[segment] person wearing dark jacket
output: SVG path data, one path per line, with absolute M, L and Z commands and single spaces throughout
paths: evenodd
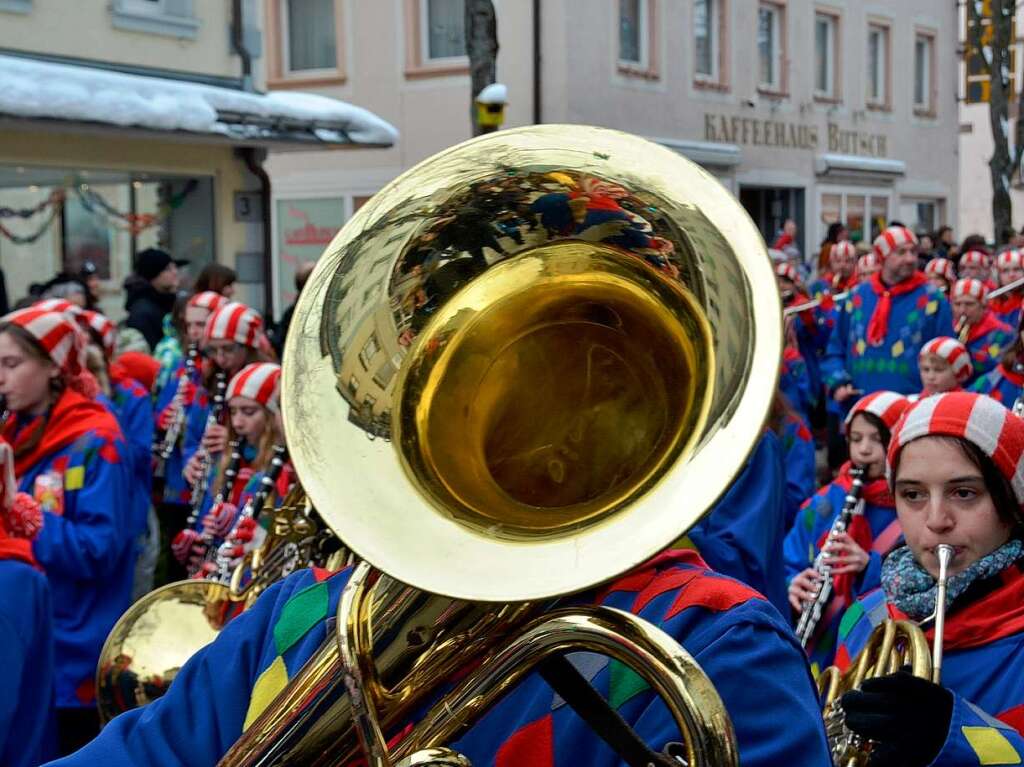
M 188 260 L 174 259 L 165 251 L 153 248 L 149 248 L 138 253 L 135 260 L 135 272 L 125 280 L 124 287 L 127 294 L 125 306 L 128 316 L 125 325 L 141 332 L 152 350 L 163 336 L 163 317 L 173 309 L 176 292 L 179 286 L 178 267 L 187 264 Z
M 271 342 L 279 358 L 283 356 L 283 349 L 285 340 L 296 304 L 304 286 L 315 266 L 315 262 L 304 262 L 296 268 L 295 277 L 296 298 L 294 302 L 285 309 L 276 327 L 271 334 Z

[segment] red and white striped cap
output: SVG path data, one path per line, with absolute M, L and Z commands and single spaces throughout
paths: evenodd
M 857 253 L 856 246 L 848 240 L 842 240 L 833 245 L 830 251 L 830 258 L 839 256 L 850 257 L 856 257 Z
M 796 268 L 792 264 L 785 262 L 775 264 L 775 271 L 778 276 L 785 278 L 796 284 L 800 283 L 800 277 Z
M 214 291 L 203 291 L 193 295 L 188 299 L 187 306 L 206 309 L 211 312 L 215 311 L 225 304 L 230 303 L 228 299 L 222 295 Z
M 37 341 L 61 370 L 72 375 L 76 375 L 81 372 L 84 349 L 84 335 L 73 319 L 67 313 L 45 310 L 34 305 L 8 314 L 0 319 L 0 324 L 14 324 L 26 331 Z
M 934 355 L 946 361 L 951 367 L 958 381 L 963 384 L 971 375 L 973 368 L 968 350 L 959 340 L 951 337 L 937 337 L 925 343 L 919 354 L 919 359 L 929 355 Z
M 32 304 L 32 307 L 48 311 L 64 312 L 69 314 L 76 315 L 82 311 L 81 307 L 65 299 L 57 298 L 51 298 L 47 299 L 42 299 Z
M 890 226 L 881 233 L 875 240 L 873 244 L 874 252 L 880 257 L 884 259 L 903 245 L 910 244 L 916 245 L 918 241 L 913 232 L 905 227 L 901 226 Z
M 984 283 L 977 279 L 970 278 L 958 279 L 951 292 L 951 298 L 966 297 L 971 297 L 983 303 L 987 300 L 988 291 Z
M 864 255 L 858 259 L 857 268 L 858 273 L 862 274 L 872 270 L 880 269 L 882 265 L 880 257 L 876 254 L 872 252 Z
M 226 393 L 227 400 L 240 396 L 254 400 L 273 412 L 277 412 L 280 385 L 281 369 L 279 365 L 271 363 L 252 363 L 242 368 L 230 381 Z
M 961 268 L 965 266 L 983 267 L 987 268 L 989 265 L 989 257 L 987 253 L 979 250 L 972 250 L 962 255 L 959 263 Z
M 262 320 L 258 313 L 249 307 L 237 302 L 227 302 L 212 313 L 207 320 L 204 332 L 203 341 L 204 345 L 213 340 L 229 340 L 248 347 L 257 349 L 261 347 L 260 343 Z
M 847 428 L 858 413 L 869 413 L 879 418 L 888 429 L 892 429 L 911 403 L 905 396 L 896 392 L 883 390 L 866 395 L 856 402 L 847 416 L 845 423 Z
M 901 450 L 911 441 L 928 436 L 950 436 L 964 440 L 974 445 L 990 458 L 1009 483 L 1019 504 L 1024 505 L 1024 422 L 995 400 L 985 395 L 962 391 L 939 394 L 921 400 L 912 406 L 893 432 L 887 455 L 887 465 L 891 483 L 893 466 Z
M 997 257 L 996 264 L 997 268 L 1011 267 L 1024 268 L 1024 254 L 1019 250 L 1011 249 L 1000 253 Z
M 110 319 L 96 311 L 83 309 L 73 315 L 82 327 L 93 330 L 100 338 L 103 350 L 108 360 L 112 357 L 116 347 L 117 333 L 116 325 Z
M 938 276 L 944 278 L 951 284 L 956 281 L 956 276 L 955 267 L 952 261 L 945 258 L 937 257 L 929 261 L 926 265 L 924 271 L 927 276 Z

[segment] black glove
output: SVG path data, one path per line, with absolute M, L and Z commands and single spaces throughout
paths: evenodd
M 933 762 L 945 742 L 949 729 L 954 700 L 952 693 L 941 686 L 914 676 L 906 669 L 894 674 L 865 681 L 860 689 L 844 694 L 841 700 L 847 728 L 863 737 L 876 741 L 870 760 L 871 767 L 925 767 Z

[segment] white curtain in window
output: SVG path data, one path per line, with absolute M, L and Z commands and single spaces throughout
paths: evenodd
M 465 56 L 464 0 L 427 0 L 427 39 L 428 57 L 432 59 Z
M 831 95 L 832 86 L 830 70 L 831 44 L 831 24 L 829 19 L 823 15 L 819 15 L 816 20 L 815 30 L 816 44 L 815 77 L 815 88 L 817 92 L 824 94 Z
M 696 0 L 695 5 L 694 23 L 695 29 L 696 73 L 707 76 L 714 76 L 714 13 L 716 12 L 714 0 Z
M 295 71 L 321 69 L 337 69 L 337 63 L 334 0 L 287 0 L 288 54 L 288 70 Z
M 919 106 L 927 106 L 929 85 L 928 81 L 929 71 L 929 43 L 924 37 L 918 37 L 915 42 L 915 69 L 914 92 L 914 105 Z
M 775 38 L 776 31 L 775 24 L 775 10 L 761 6 L 759 10 L 758 37 L 758 44 L 760 71 L 760 81 L 762 85 L 772 86 L 776 85 L 776 52 L 777 42 Z
M 619 59 L 623 61 L 641 63 L 641 0 L 620 0 L 619 5 L 620 16 L 619 21 Z

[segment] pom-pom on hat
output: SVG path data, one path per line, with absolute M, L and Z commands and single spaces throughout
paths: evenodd
M 985 267 L 989 267 L 989 256 L 985 252 L 978 250 L 972 250 L 962 255 L 959 263 L 961 268 L 964 266 Z
M 944 278 L 948 283 L 953 284 L 956 280 L 955 266 L 951 260 L 939 257 L 931 259 L 926 265 L 924 271 L 927 276 L 936 276 Z
M 905 396 L 896 392 L 883 390 L 866 395 L 856 402 L 847 416 L 845 423 L 847 430 L 857 413 L 868 413 L 878 417 L 887 428 L 891 431 L 911 404 Z
M 951 337 L 937 337 L 924 344 L 919 354 L 919 359 L 929 355 L 934 355 L 946 361 L 951 367 L 959 383 L 963 383 L 970 378 L 973 368 L 968 349 L 958 340 Z
M 775 264 L 775 269 L 776 275 L 787 279 L 796 284 L 800 282 L 800 277 L 798 271 L 792 264 L 784 262 Z
M 905 227 L 899 226 L 890 226 L 881 233 L 873 242 L 874 251 L 880 258 L 884 259 L 903 245 L 910 244 L 916 245 L 918 241 L 916 237 L 912 231 Z
M 950 436 L 964 440 L 974 445 L 990 458 L 1000 473 L 1008 480 L 1018 504 L 1024 507 L 1024 422 L 995 400 L 985 395 L 961 391 L 934 395 L 921 400 L 913 405 L 893 431 L 887 455 L 887 466 L 890 482 L 894 479 L 893 468 L 901 450 L 912 441 L 926 436 Z
M 215 311 L 224 305 L 229 303 L 229 299 L 214 291 L 202 291 L 191 296 L 187 302 L 187 306 L 206 309 L 211 312 Z
M 213 340 L 226 340 L 233 341 L 244 346 L 256 349 L 261 348 L 262 324 L 262 319 L 253 309 L 240 303 L 234 302 L 227 302 L 209 316 L 204 330 L 203 345 L 207 344 Z
M 964 278 L 957 281 L 953 286 L 951 293 L 951 298 L 966 297 L 971 297 L 983 303 L 987 300 L 988 291 L 984 283 L 977 279 L 969 278 Z
M 230 401 L 234 397 L 240 396 L 252 399 L 273 412 L 277 412 L 280 386 L 281 369 L 279 365 L 271 363 L 252 363 L 242 368 L 230 381 L 226 393 L 226 400 Z

